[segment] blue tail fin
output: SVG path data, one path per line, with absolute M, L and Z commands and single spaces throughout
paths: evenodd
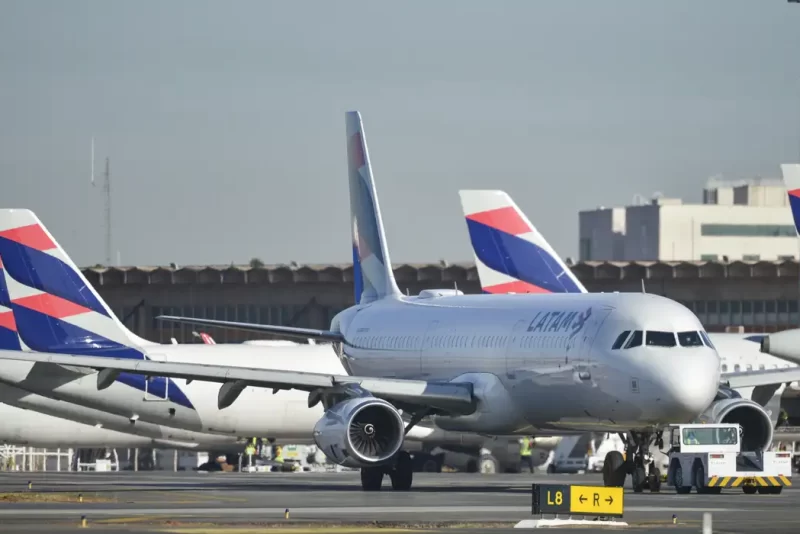
M 359 112 L 346 112 L 346 123 L 352 234 L 354 257 L 354 278 L 356 293 L 356 303 L 368 303 L 382 298 L 400 295 L 393 273 L 386 240 L 362 122 Z M 363 286 L 359 292 L 359 280 Z

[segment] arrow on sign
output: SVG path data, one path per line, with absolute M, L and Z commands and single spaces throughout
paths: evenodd
M 581 504 L 586 500 L 588 500 L 582 495 L 580 495 L 579 500 Z
M 607 499 L 606 498 L 606 503 L 607 501 L 610 506 L 613 502 L 613 498 L 609 495 Z

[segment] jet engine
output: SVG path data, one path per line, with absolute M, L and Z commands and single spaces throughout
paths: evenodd
M 740 398 L 727 398 L 715 401 L 700 417 L 700 422 L 715 424 L 739 424 L 743 430 L 740 439 L 742 452 L 764 451 L 771 445 L 773 437 L 773 426 L 770 417 L 761 405 L 755 402 Z
M 405 423 L 396 408 L 386 401 L 373 397 L 358 397 L 343 401 L 330 408 L 316 424 L 313 431 L 313 440 L 331 461 L 343 466 L 353 468 L 369 467 L 388 463 L 402 447 L 405 435 Z

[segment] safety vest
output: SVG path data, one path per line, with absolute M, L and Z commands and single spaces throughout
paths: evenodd
M 524 438 L 521 440 L 520 451 L 520 456 L 531 456 L 532 452 L 531 447 L 531 442 L 528 438 Z
M 248 445 L 245 450 L 245 453 L 248 455 L 254 455 L 255 453 L 255 447 L 252 445 Z
M 282 454 L 282 449 L 279 449 L 276 455 L 272 460 L 278 463 L 284 463 L 284 460 Z

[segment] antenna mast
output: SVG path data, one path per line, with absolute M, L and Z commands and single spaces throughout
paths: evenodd
M 110 267 L 112 264 L 112 248 L 111 243 L 112 239 L 111 220 L 111 188 L 110 165 L 110 161 L 108 157 L 106 159 L 105 168 L 103 190 L 105 197 L 105 248 L 106 266 Z

